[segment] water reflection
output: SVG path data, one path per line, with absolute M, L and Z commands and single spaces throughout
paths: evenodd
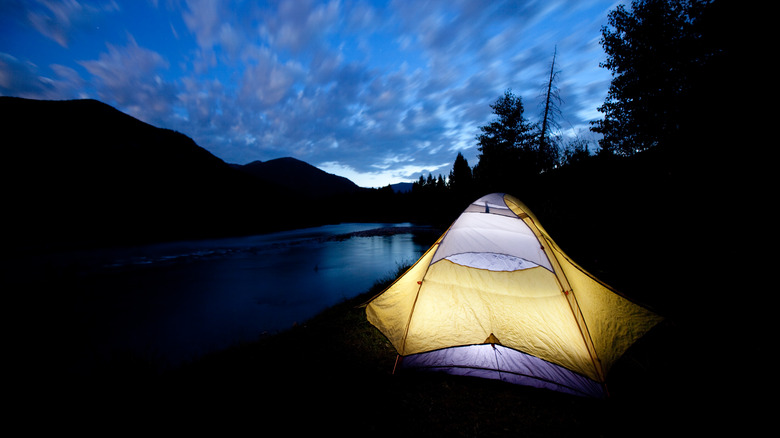
M 400 230 L 409 224 L 342 224 L 261 236 L 159 245 L 80 255 L 80 267 L 84 272 L 70 312 L 85 326 L 79 343 L 83 351 L 77 356 L 91 360 L 120 351 L 157 359 L 172 365 L 238 342 L 253 340 L 265 333 L 273 333 L 304 321 L 327 307 L 366 291 L 376 280 L 393 274 L 401 264 L 414 262 L 427 248 L 427 244 L 416 241 L 411 231 L 374 233 L 365 231 L 389 227 Z

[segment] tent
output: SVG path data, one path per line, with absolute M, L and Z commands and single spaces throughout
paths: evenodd
M 661 320 L 660 316 L 624 297 L 588 273 L 564 254 L 525 205 L 512 196 L 495 193 L 483 197 L 472 203 L 418 261 L 386 289 L 366 304 L 367 319 L 385 335 L 397 351 L 401 368 L 441 371 L 453 374 L 483 377 L 574 394 L 602 398 L 606 396 L 606 374 L 625 350 Z

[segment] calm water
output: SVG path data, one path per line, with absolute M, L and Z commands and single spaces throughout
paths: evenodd
M 72 339 L 79 367 L 89 366 L 117 354 L 130 354 L 169 366 L 173 366 L 211 351 L 286 329 L 345 299 L 367 291 L 377 280 L 393 276 L 399 266 L 414 262 L 425 250 L 431 239 L 415 239 L 410 231 L 369 236 L 352 236 L 348 233 L 391 227 L 406 227 L 410 224 L 340 224 L 259 236 L 155 245 L 104 252 L 89 252 L 71 256 L 71 260 L 81 271 L 78 287 L 67 310 L 80 329 L 79 336 Z

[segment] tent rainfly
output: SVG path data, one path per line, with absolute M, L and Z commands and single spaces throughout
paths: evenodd
M 494 379 L 578 395 L 602 398 L 606 396 L 606 375 L 610 368 L 631 345 L 661 320 L 660 316 L 620 295 L 569 259 L 550 237 L 527 207 L 514 197 L 498 193 L 485 196 L 472 203 L 418 261 L 385 290 L 366 304 L 367 319 L 388 338 L 399 354 L 400 367 L 429 370 Z

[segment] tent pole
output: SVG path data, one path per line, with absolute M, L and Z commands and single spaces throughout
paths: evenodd
M 392 375 L 395 375 L 397 367 L 401 359 L 401 356 L 399 355 L 397 355 L 392 372 Z

